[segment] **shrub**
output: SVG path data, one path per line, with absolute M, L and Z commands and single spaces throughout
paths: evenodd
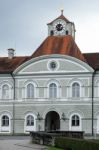
M 45 150 L 62 150 L 62 149 L 54 147 L 49 147 Z
M 88 140 L 78 139 L 69 138 L 59 137 L 61 138 L 56 138 L 55 141 L 55 147 L 61 148 L 65 150 L 99 150 L 99 143 Z

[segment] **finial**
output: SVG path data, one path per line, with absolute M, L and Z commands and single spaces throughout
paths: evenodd
M 61 15 L 63 15 L 64 7 L 64 2 L 65 1 L 61 0 L 60 8 L 61 12 Z
M 63 15 L 63 11 L 65 10 L 61 9 L 61 15 Z

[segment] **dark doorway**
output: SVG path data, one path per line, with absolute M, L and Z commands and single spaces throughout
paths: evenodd
M 60 118 L 58 113 L 54 111 L 51 111 L 46 114 L 45 123 L 45 131 L 55 131 L 60 129 Z

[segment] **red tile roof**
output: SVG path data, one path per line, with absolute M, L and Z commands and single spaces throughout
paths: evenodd
M 0 57 L 0 73 L 9 73 L 13 72 L 16 68 L 26 61 L 30 59 L 30 57 L 29 56 L 26 56 L 22 57 L 15 57 L 11 59 L 10 59 L 7 57 Z
M 83 54 L 89 65 L 94 69 L 99 69 L 99 53 L 85 53 Z
M 0 57 L 0 73 L 11 73 L 19 66 L 25 62 L 33 58 L 45 55 L 58 54 L 64 55 L 68 55 L 76 58 L 87 63 L 94 69 L 99 69 L 99 53 L 86 53 L 82 54 L 76 44 L 72 37 L 68 35 L 69 36 L 51 36 L 47 37 L 44 41 L 39 47 L 31 56 L 15 57 L 11 59 L 10 59 L 7 57 Z
M 50 25 L 51 24 L 58 19 L 61 19 L 67 22 L 70 22 L 64 15 L 60 15 L 60 16 L 49 23 L 46 25 Z
M 38 57 L 44 55 L 59 54 L 64 55 L 68 55 L 76 58 L 81 60 L 82 61 L 86 62 L 86 61 L 83 55 L 80 51 L 72 37 L 73 36 L 67 35 L 69 36 L 50 36 L 45 39 L 45 40 L 40 46 L 33 54 L 32 57 L 35 58 L 33 57 Z

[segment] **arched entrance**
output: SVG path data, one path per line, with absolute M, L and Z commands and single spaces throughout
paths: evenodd
M 54 111 L 51 111 L 47 113 L 45 119 L 45 131 L 50 131 L 59 130 L 60 128 L 60 117 L 58 113 Z

